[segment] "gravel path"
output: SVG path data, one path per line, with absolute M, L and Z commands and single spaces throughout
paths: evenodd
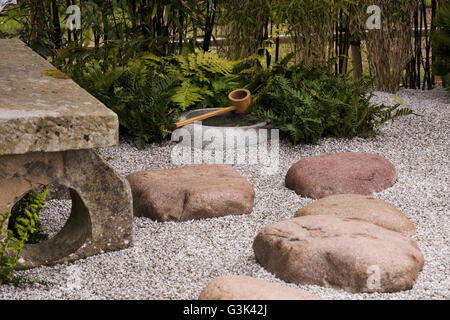
M 340 290 L 315 286 L 297 286 L 327 299 L 450 299 L 450 216 L 449 212 L 450 160 L 449 148 L 450 130 L 450 96 L 441 87 L 431 91 L 400 90 L 398 94 L 407 105 L 423 117 L 408 116 L 384 125 L 379 135 L 368 139 L 357 138 L 352 140 L 324 139 L 317 145 L 299 145 L 294 147 L 286 142 L 280 142 L 280 166 L 277 175 L 263 175 L 257 165 L 245 165 L 233 166 L 254 185 L 256 193 L 254 211 L 249 215 L 233 216 L 195 221 L 158 223 L 145 218 L 134 218 L 134 248 L 92 257 L 73 263 L 18 272 L 24 275 L 54 282 L 53 286 L 29 285 L 19 288 L 8 286 L 0 286 L 0 299 L 196 299 L 204 286 L 215 277 L 226 274 L 238 274 L 256 277 L 279 283 L 284 283 L 265 270 L 256 262 L 252 249 L 252 242 L 258 231 L 267 225 L 280 220 L 291 218 L 298 209 L 313 201 L 299 196 L 284 186 L 284 177 L 290 165 L 302 158 L 329 152 L 355 151 L 376 153 L 385 157 L 394 164 L 398 172 L 398 181 L 393 187 L 374 195 L 395 205 L 413 221 L 417 229 L 416 239 L 425 257 L 425 264 L 412 290 L 389 294 L 353 294 Z M 171 143 L 154 144 L 140 151 L 122 138 L 120 146 L 99 150 L 105 159 L 121 174 L 125 175 L 138 170 L 174 167 L 170 160 Z M 64 223 L 70 211 L 70 201 L 54 200 L 48 202 L 42 214 L 42 221 L 48 232 L 55 233 Z M 394 103 L 389 94 L 377 92 L 374 102 Z

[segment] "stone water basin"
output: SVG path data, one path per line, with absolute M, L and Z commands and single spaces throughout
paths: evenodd
M 259 129 L 268 129 L 267 122 L 254 119 L 247 115 L 240 115 L 233 112 L 227 112 L 219 115 L 189 124 L 176 130 L 171 140 L 185 143 L 189 143 L 189 139 L 184 139 L 186 135 L 187 137 L 186 130 L 191 137 L 191 144 L 194 148 L 198 148 L 200 146 L 194 143 L 194 136 L 200 134 L 203 142 L 201 148 L 204 149 L 214 142 L 217 136 L 219 139 L 223 139 L 224 148 L 227 149 L 231 146 L 226 145 L 226 135 L 235 135 L 237 140 L 246 139 L 245 146 L 250 146 L 258 144 L 258 140 L 247 138 L 254 132 L 258 137 Z M 206 108 L 189 111 L 184 113 L 180 116 L 180 121 L 186 120 L 203 114 L 221 109 L 222 108 Z M 237 142 L 234 147 L 239 147 Z M 270 132 L 268 134 L 270 137 Z

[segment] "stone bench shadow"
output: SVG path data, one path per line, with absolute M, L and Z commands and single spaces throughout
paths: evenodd
M 44 75 L 45 71 L 54 68 L 45 60 L 28 48 L 19 40 L 0 39 L 0 214 L 10 211 L 16 202 L 29 191 L 43 185 L 62 186 L 69 189 L 72 202 L 71 214 L 65 225 L 56 236 L 42 243 L 25 245 L 20 254 L 17 268 L 21 269 L 72 261 L 108 251 L 124 249 L 132 245 L 132 197 L 128 182 L 123 178 L 95 152 L 94 148 L 111 146 L 118 144 L 118 116 L 69 79 L 58 79 Z M 4 236 L 6 230 L 1 230 L 0 237 Z

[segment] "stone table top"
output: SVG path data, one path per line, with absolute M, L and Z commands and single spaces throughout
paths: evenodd
M 19 40 L 15 39 L 0 39 L 0 155 L 13 154 L 21 154 L 38 151 L 50 152 L 111 146 L 118 144 L 118 119 L 116 114 L 109 109 L 70 79 L 60 79 L 45 73 L 49 70 L 56 70 L 51 64 Z

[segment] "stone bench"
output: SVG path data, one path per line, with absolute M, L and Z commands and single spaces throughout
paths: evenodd
M 93 148 L 112 146 L 118 144 L 118 116 L 106 107 L 71 80 L 47 75 L 49 70 L 56 70 L 52 65 L 18 40 L 10 39 L 0 39 L 0 214 L 10 211 L 14 204 L 27 192 L 42 185 L 60 185 L 68 188 L 72 199 L 72 209 L 71 214 L 65 225 L 56 236 L 42 243 L 26 245 L 22 250 L 17 268 L 25 268 L 71 261 L 107 251 L 117 250 L 129 247 L 132 243 L 132 197 L 128 183 L 97 155 Z

